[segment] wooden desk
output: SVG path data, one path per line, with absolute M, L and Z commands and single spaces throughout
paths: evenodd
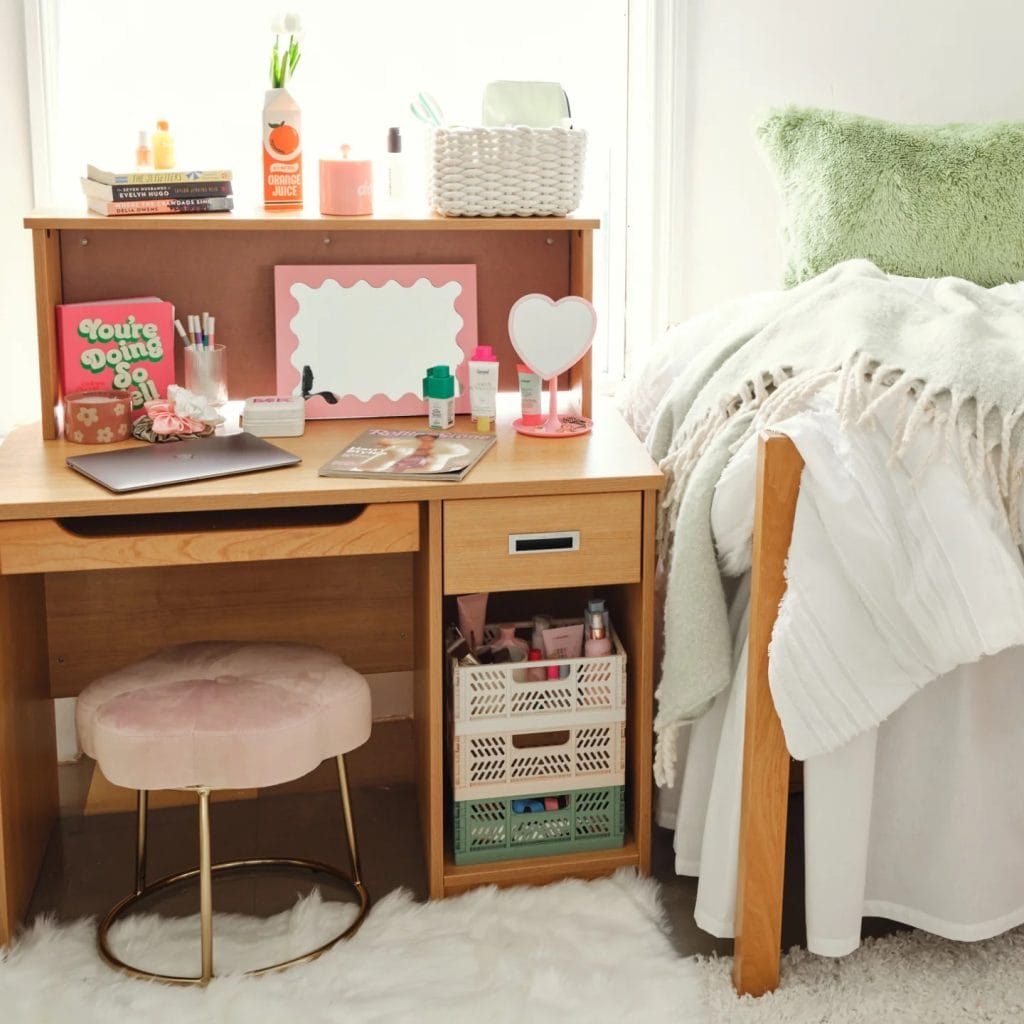
M 276 442 L 303 457 L 301 466 L 117 496 L 66 468 L 64 459 L 82 447 L 43 438 L 38 426 L 16 430 L 0 448 L 0 943 L 7 944 L 26 907 L 58 809 L 52 696 L 75 694 L 92 677 L 168 643 L 212 638 L 297 640 L 331 646 L 362 672 L 409 670 L 414 672 L 419 800 L 430 894 L 435 898 L 482 883 L 546 882 L 566 875 L 595 876 L 629 865 L 649 871 L 651 827 L 651 749 L 654 541 L 656 499 L 662 476 L 628 428 L 611 409 L 598 409 L 592 436 L 555 441 L 524 438 L 511 431 L 507 409 L 499 418 L 497 445 L 459 484 L 318 478 L 318 467 L 373 420 L 310 422 L 305 435 Z M 627 837 L 623 849 L 456 867 L 445 838 L 451 802 L 444 786 L 442 624 L 453 617 L 453 595 L 468 589 L 489 589 L 495 602 L 531 602 L 527 584 L 543 592 L 546 609 L 577 615 L 587 593 L 605 596 L 628 656 Z M 530 555 L 529 573 L 480 554 L 487 530 L 464 535 L 449 524 L 467 519 L 501 530 L 580 530 L 580 551 Z

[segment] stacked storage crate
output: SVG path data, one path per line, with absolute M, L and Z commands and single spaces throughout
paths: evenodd
M 625 816 L 624 795 L 625 769 L 626 653 L 612 630 L 613 653 L 601 656 L 467 666 L 453 662 L 452 759 L 454 798 L 454 851 L 456 865 L 611 848 L 623 845 Z

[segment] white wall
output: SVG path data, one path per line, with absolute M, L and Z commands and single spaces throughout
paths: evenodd
M 22 226 L 23 217 L 32 209 L 32 174 L 26 78 L 24 25 L 21 0 L 0 0 L 0 122 L 4 127 L 3 171 L 0 175 L 0 321 L 0 428 L 0 435 L 14 423 L 39 419 L 37 350 L 31 234 Z
M 753 127 L 759 114 L 772 105 L 794 103 L 834 108 L 895 120 L 927 122 L 1024 119 L 1024 4 L 1014 0 L 675 0 L 685 11 L 685 110 L 682 114 L 683 242 L 672 313 L 677 318 L 749 291 L 780 286 L 782 265 L 778 202 L 768 168 L 757 148 Z

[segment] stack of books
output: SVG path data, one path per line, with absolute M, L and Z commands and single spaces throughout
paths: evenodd
M 112 172 L 88 164 L 87 175 L 81 182 L 89 210 L 107 216 L 174 213 L 227 212 L 233 209 L 232 186 L 232 172 L 228 170 L 193 170 Z

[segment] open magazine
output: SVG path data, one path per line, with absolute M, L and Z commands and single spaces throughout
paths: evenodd
M 440 432 L 428 430 L 403 430 L 372 428 L 365 431 L 318 470 L 320 476 L 345 476 L 457 481 L 462 479 L 496 441 L 493 434 Z

